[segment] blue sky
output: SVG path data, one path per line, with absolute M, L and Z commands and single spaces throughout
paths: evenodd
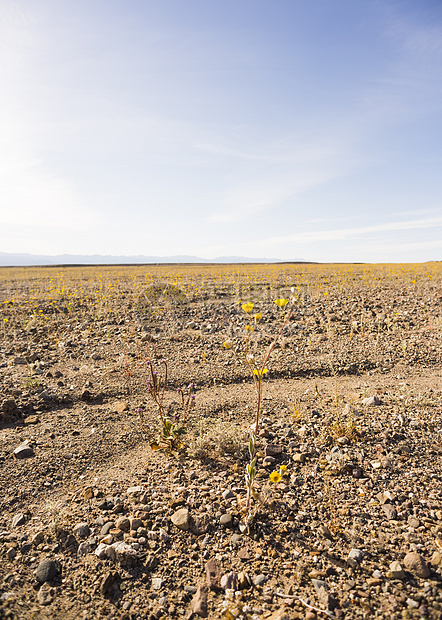
M 442 5 L 439 1 L 289 0 L 0 0 L 0 252 L 136 255 L 196 255 L 207 258 L 232 255 L 320 261 L 413 262 L 442 259 Z

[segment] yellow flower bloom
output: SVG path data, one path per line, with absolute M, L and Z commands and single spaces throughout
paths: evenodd
M 247 333 L 251 333 L 255 330 L 254 329 L 251 325 L 245 325 L 245 327 L 244 328 Z
M 274 302 L 278 307 L 283 308 L 288 304 L 288 300 L 286 299 L 278 299 L 274 300 Z
M 254 304 L 250 302 L 249 302 L 241 305 L 242 309 L 247 313 L 249 314 L 252 312 Z
M 260 376 L 261 376 L 268 372 L 268 369 L 266 368 L 262 368 L 264 369 L 255 369 L 253 370 L 253 374 Z
M 287 470 L 287 466 L 283 464 L 283 465 L 280 466 L 280 471 L 282 474 L 286 472 Z
M 262 317 L 262 313 L 258 313 L 254 315 L 255 322 L 258 323 L 260 321 Z
M 223 343 L 223 347 L 226 349 L 228 349 L 232 348 L 232 342 L 229 340 L 228 340 Z
M 160 447 L 157 443 L 153 442 L 155 443 L 151 443 L 150 446 L 153 451 L 156 451 L 160 449 Z
M 275 471 L 274 471 L 269 476 L 272 483 L 277 484 L 281 479 L 281 475 L 279 472 Z

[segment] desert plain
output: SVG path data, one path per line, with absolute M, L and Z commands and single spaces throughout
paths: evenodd
M 0 619 L 139 619 L 198 618 L 261 620 L 344 618 L 436 619 L 442 617 L 442 262 L 425 264 L 361 265 L 276 264 L 268 265 L 166 265 L 5 268 L 0 269 Z M 262 379 L 263 397 L 257 437 L 257 464 L 253 500 L 247 514 L 244 505 L 250 434 L 257 420 L 256 378 L 244 358 L 246 339 L 257 368 L 274 342 Z M 161 424 L 152 391 L 152 369 L 157 375 L 167 419 L 184 433 L 173 448 L 157 439 Z

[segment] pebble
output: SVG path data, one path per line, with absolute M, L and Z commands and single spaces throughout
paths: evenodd
M 220 524 L 226 527 L 229 527 L 232 523 L 232 515 L 228 513 L 222 514 L 219 520 Z
M 364 555 L 362 551 L 354 548 L 350 550 L 350 551 L 347 558 L 347 561 L 350 566 L 355 567 L 359 565 L 362 561 Z
M 163 586 L 163 579 L 159 577 L 155 577 L 153 578 L 152 579 L 152 588 L 155 590 L 161 590 L 161 589 Z
M 386 574 L 387 578 L 392 579 L 397 579 L 401 580 L 405 578 L 406 576 L 405 572 L 403 569 L 401 564 L 397 561 L 393 561 L 389 566 L 389 569 Z
M 388 520 L 395 520 L 397 517 L 397 512 L 394 506 L 386 503 L 382 505 L 382 509 L 386 516 Z
M 381 402 L 378 396 L 374 395 L 363 399 L 362 404 L 366 405 L 367 406 L 376 406 L 381 404 Z
M 253 580 L 253 584 L 256 586 L 261 586 L 265 583 L 267 582 L 268 578 L 267 576 L 263 574 L 258 574 Z
M 37 597 L 38 602 L 42 605 L 46 606 L 52 603 L 54 599 L 56 590 L 52 587 L 51 587 L 46 583 L 44 583 L 38 592 Z
M 83 542 L 78 546 L 77 553 L 77 557 L 80 558 L 86 555 L 91 552 L 91 545 L 87 542 Z
M 34 452 L 32 447 L 29 444 L 25 442 L 14 449 L 13 453 L 14 455 L 17 459 L 21 459 L 28 458 L 34 456 Z
M 22 525 L 26 522 L 26 518 L 24 514 L 20 513 L 17 513 L 13 518 L 11 523 L 12 527 L 17 527 Z
M 238 588 L 238 575 L 237 573 L 233 571 L 223 575 L 221 578 L 221 588 L 225 590 L 232 590 L 236 591 Z
M 190 526 L 190 517 L 189 512 L 187 508 L 181 508 L 174 513 L 171 518 L 172 523 L 179 529 L 183 531 L 189 530 Z
M 415 575 L 421 578 L 427 578 L 430 574 L 430 570 L 424 559 L 418 553 L 413 551 L 407 554 L 404 559 L 404 567 Z
M 74 526 L 73 530 L 74 534 L 80 538 L 86 538 L 91 534 L 90 529 L 87 523 L 85 522 L 81 522 Z
M 109 532 L 111 529 L 115 528 L 115 523 L 112 521 L 107 521 L 102 527 L 100 531 L 100 533 L 102 536 L 106 536 Z
M 205 584 L 201 584 L 198 588 L 191 602 L 191 608 L 194 614 L 198 615 L 199 617 L 206 618 L 208 617 L 208 605 L 207 600 L 209 587 Z
M 206 576 L 206 580 L 208 587 L 212 590 L 216 591 L 222 589 L 221 584 L 221 577 L 220 566 L 218 562 L 215 558 L 212 558 L 207 561 L 205 566 Z
M 228 490 L 223 491 L 222 496 L 224 500 L 226 500 L 234 498 L 234 495 L 230 489 L 226 489 Z
M 49 581 L 53 581 L 57 577 L 61 575 L 62 569 L 60 562 L 56 560 L 49 558 L 44 558 L 40 563 L 37 568 L 35 573 L 36 579 L 39 583 L 44 583 Z

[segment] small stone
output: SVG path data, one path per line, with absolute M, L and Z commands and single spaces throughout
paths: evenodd
M 378 396 L 376 395 L 375 395 L 363 399 L 362 404 L 363 404 L 367 406 L 377 406 L 381 404 L 381 402 Z
M 243 571 L 238 574 L 238 584 L 239 590 L 242 590 L 251 588 L 253 584 L 252 580 L 248 573 L 244 571 Z
M 221 588 L 225 590 L 232 590 L 236 591 L 238 588 L 238 575 L 237 573 L 232 571 L 226 574 L 221 577 Z
M 228 527 L 231 526 L 232 522 L 232 515 L 228 514 L 230 513 L 226 513 L 222 515 L 221 516 L 219 520 L 220 524 L 224 526 L 224 527 Z
M 237 557 L 241 560 L 243 561 L 247 561 L 251 559 L 252 557 L 252 555 L 249 550 L 245 546 L 238 551 Z
M 268 579 L 268 577 L 267 576 L 263 574 L 258 574 L 253 580 L 253 584 L 256 586 L 261 586 L 265 584 Z
M 37 595 L 37 599 L 40 604 L 44 606 L 51 604 L 53 602 L 56 590 L 45 582 L 39 590 Z
M 24 420 L 25 425 L 29 425 L 36 424 L 40 422 L 40 419 L 38 415 L 28 415 Z
M 264 467 L 268 467 L 273 465 L 276 461 L 276 458 L 271 456 L 268 456 L 264 458 L 262 462 Z
M 406 576 L 405 572 L 403 569 L 401 564 L 397 561 L 393 561 L 389 566 L 389 570 L 386 574 L 387 578 L 392 579 L 398 579 L 400 580 L 405 578 Z
M 397 512 L 394 506 L 390 504 L 387 503 L 382 505 L 382 509 L 386 516 L 388 520 L 395 520 L 397 517 Z
M 407 522 L 409 526 L 415 529 L 416 528 L 420 526 L 420 521 L 416 518 L 413 516 L 409 516 Z
M 269 444 L 265 447 L 265 456 L 268 457 L 275 457 L 280 456 L 283 452 L 283 445 Z
M 112 545 L 108 545 L 104 543 L 100 543 L 97 547 L 95 551 L 95 555 L 101 560 L 104 560 L 109 559 L 113 561 L 115 561 L 115 551 Z
M 205 534 L 208 530 L 210 526 L 210 519 L 209 515 L 205 513 L 205 514 L 195 516 L 190 518 L 190 528 L 192 532 L 198 536 Z
M 9 548 L 6 555 L 7 555 L 8 560 L 12 561 L 13 560 L 14 560 L 17 554 L 17 552 L 15 548 Z
M 170 538 L 169 534 L 167 532 L 164 528 L 161 528 L 159 532 L 159 537 L 162 542 L 168 542 Z
M 190 524 L 189 520 L 190 516 L 187 508 L 181 508 L 174 513 L 171 518 L 172 523 L 179 529 L 185 531 L 189 530 Z
M 121 541 L 117 541 L 111 545 L 114 551 L 116 561 L 123 565 L 131 565 L 135 563 L 137 557 L 137 553 L 135 549 L 125 542 Z
M 91 534 L 90 529 L 87 523 L 86 522 L 82 522 L 73 527 L 73 531 L 76 536 L 80 538 L 86 538 Z
M 201 584 L 198 588 L 191 602 L 191 606 L 193 613 L 203 618 L 208 618 L 208 609 L 207 600 L 209 587 L 205 584 Z
M 347 558 L 347 562 L 350 566 L 354 568 L 360 564 L 363 558 L 363 553 L 361 550 L 352 548 L 350 551 Z
M 210 589 L 216 591 L 221 589 L 221 577 L 220 568 L 219 564 L 215 558 L 210 558 L 207 562 L 205 566 L 207 584 Z
M 425 578 L 429 577 L 431 571 L 423 558 L 418 553 L 414 551 L 407 554 L 404 559 L 404 567 L 415 575 L 421 578 Z
M 160 591 L 163 586 L 163 582 L 162 578 L 158 577 L 154 577 L 153 579 L 152 577 L 152 587 L 153 589 L 158 591 L 159 589 Z
M 301 463 L 301 464 L 305 463 L 306 459 L 306 455 L 303 453 L 295 453 L 292 458 L 294 463 Z
M 223 499 L 225 500 L 232 499 L 234 496 L 233 492 L 229 489 L 226 489 L 222 494 Z
M 18 459 L 22 459 L 27 458 L 34 456 L 34 452 L 32 447 L 30 445 L 25 442 L 17 447 L 13 452 L 14 456 Z
M 115 523 L 112 521 L 107 521 L 102 527 L 100 531 L 100 533 L 102 536 L 106 536 L 110 531 L 111 529 L 115 528 Z
M 282 608 L 278 610 L 271 614 L 271 616 L 268 616 L 267 620 L 289 620 L 290 617 L 284 608 Z
M 114 404 L 113 408 L 116 413 L 122 413 L 128 410 L 129 408 L 129 406 L 127 402 L 125 401 L 118 401 L 118 402 Z
M 125 517 L 121 517 L 116 521 L 115 526 L 118 530 L 119 529 L 124 532 L 128 532 L 131 528 L 130 520 Z
M 130 517 L 130 530 L 132 530 L 136 531 L 143 526 L 142 520 L 141 519 L 132 517 L 131 519 Z M 122 529 L 124 528 L 119 528 Z
M 126 492 L 128 496 L 135 496 L 139 495 L 144 491 L 144 487 L 142 486 L 135 486 L 133 487 L 129 487 Z
M 94 491 L 93 487 L 86 487 L 83 491 L 83 499 L 87 501 L 93 498 L 94 496 Z
M 331 532 L 327 526 L 323 524 L 322 524 L 318 527 L 318 531 L 321 535 L 330 540 L 333 540 L 333 536 Z
M 62 571 L 61 565 L 59 561 L 50 558 L 46 558 L 41 561 L 36 570 L 36 580 L 40 583 L 44 583 L 49 581 L 53 581 L 56 577 L 60 576 Z
M 26 522 L 26 518 L 24 514 L 20 513 L 17 513 L 13 518 L 11 523 L 12 527 L 17 527 L 22 525 Z
M 26 365 L 26 360 L 25 358 L 21 356 L 16 356 L 13 361 L 14 365 Z
M 91 545 L 87 542 L 83 541 L 85 542 L 80 543 L 77 550 L 77 557 L 80 558 L 90 553 L 91 551 Z
M 42 392 L 38 394 L 39 401 L 40 400 L 47 403 L 51 401 L 53 399 L 47 390 L 43 390 Z

